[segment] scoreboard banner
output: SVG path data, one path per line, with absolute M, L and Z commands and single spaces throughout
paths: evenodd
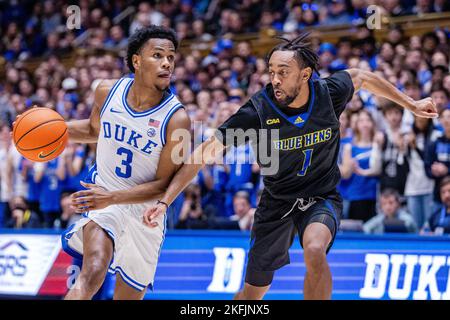
M 327 257 L 333 277 L 333 299 L 351 299 L 450 300 L 450 236 L 424 236 L 397 234 L 378 236 L 371 236 L 360 234 L 338 234 L 335 242 Z M 155 277 L 154 290 L 146 292 L 145 299 L 231 299 L 242 286 L 245 277 L 246 259 L 250 243 L 250 236 L 248 232 L 231 231 L 182 231 L 168 231 L 163 245 Z M 75 279 L 79 271 L 72 258 L 61 250 L 60 236 L 58 232 L 34 231 L 19 232 L 4 229 L 0 231 L 0 295 L 54 296 L 61 297 L 67 292 L 67 288 Z M 302 251 L 297 237 L 290 251 L 291 263 L 276 272 L 273 283 L 266 296 L 267 299 L 302 299 L 305 268 Z M 108 276 L 103 297 L 112 298 L 115 276 Z

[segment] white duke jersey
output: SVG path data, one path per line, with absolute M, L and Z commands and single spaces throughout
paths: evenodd
M 154 180 L 162 149 L 166 141 L 166 131 L 168 123 L 171 117 L 178 109 L 183 107 L 175 95 L 169 90 L 160 104 L 148 110 L 141 112 L 134 111 L 127 103 L 127 97 L 134 79 L 130 78 L 120 78 L 111 89 L 102 107 L 100 115 L 100 130 L 97 147 L 96 165 L 90 170 L 88 180 L 110 191 L 125 189 Z

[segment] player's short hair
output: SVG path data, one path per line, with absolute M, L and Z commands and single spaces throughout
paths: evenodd
M 128 40 L 128 44 L 126 62 L 128 67 L 133 74 L 135 71 L 132 61 L 132 57 L 134 54 L 138 54 L 144 45 L 148 40 L 153 38 L 160 39 L 167 39 L 171 41 L 174 45 L 176 50 L 179 44 L 175 31 L 173 29 L 167 28 L 160 26 L 153 25 L 151 26 L 139 29 L 132 34 Z
M 294 51 L 294 56 L 298 63 L 301 68 L 311 67 L 310 68 L 318 73 L 319 65 L 319 57 L 316 52 L 312 48 L 310 43 L 308 37 L 310 33 L 303 33 L 297 37 L 292 40 L 289 40 L 283 37 L 275 37 L 282 40 L 283 42 L 274 47 L 269 53 L 267 57 L 267 64 L 270 59 L 272 55 L 275 51 Z

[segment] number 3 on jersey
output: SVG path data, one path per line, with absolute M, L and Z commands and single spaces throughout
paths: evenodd
M 303 150 L 303 152 L 305 156 L 303 163 L 302 168 L 297 174 L 299 176 L 305 176 L 306 173 L 308 169 L 311 164 L 312 158 L 313 149 L 305 149 L 307 150 Z
M 125 159 L 122 159 L 121 166 L 117 166 L 115 170 L 115 172 L 119 177 L 124 178 L 130 178 L 132 169 L 131 165 L 133 157 L 133 154 L 131 150 L 121 147 L 117 149 L 117 154 L 120 155 L 125 155 Z

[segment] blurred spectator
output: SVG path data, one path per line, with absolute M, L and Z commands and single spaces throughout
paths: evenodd
M 213 40 L 213 36 L 207 32 L 206 31 L 205 26 L 205 22 L 201 19 L 197 19 L 193 21 L 192 26 L 192 35 L 194 40 L 196 40 L 204 42 L 208 42 L 212 40 Z
M 23 197 L 19 196 L 13 198 L 11 202 L 11 217 L 7 223 L 6 222 L 6 227 L 11 228 L 19 229 L 36 228 L 41 228 L 41 223 L 39 217 L 35 212 L 31 210 Z
M 60 218 L 61 211 L 60 198 L 62 190 L 62 186 L 66 176 L 65 161 L 64 155 L 44 163 L 36 163 L 34 179 L 36 183 L 40 183 L 40 196 L 39 200 L 40 206 L 40 210 L 44 217 L 44 226 L 48 228 L 59 228 L 60 226 L 54 222 Z
M 419 15 L 419 16 L 426 13 L 430 13 L 434 11 L 433 8 L 433 1 L 431 0 L 416 0 L 416 5 L 412 8 L 411 13 L 414 14 Z
M 66 228 L 71 225 L 75 223 L 80 219 L 81 219 L 81 214 L 75 212 L 71 205 L 71 194 L 76 191 L 74 190 L 67 190 L 61 194 L 61 204 L 60 202 L 61 210 L 61 214 L 59 218 L 61 228 Z
M 428 32 L 423 35 L 421 39 L 421 48 L 424 54 L 425 60 L 429 63 L 431 62 L 431 58 L 433 54 L 437 48 L 439 44 L 439 39 L 437 35 L 433 32 Z
M 234 195 L 233 200 L 233 207 L 234 215 L 230 217 L 230 221 L 236 221 L 238 224 L 240 230 L 250 230 L 253 224 L 255 209 L 251 206 L 249 194 L 244 191 L 239 191 Z
M 438 110 L 438 112 L 442 112 L 445 109 L 450 107 L 450 95 L 448 91 L 443 86 L 439 85 L 435 85 L 431 90 L 430 95 L 433 100 L 435 103 Z
M 233 213 L 233 201 L 235 193 L 242 190 L 247 191 L 252 199 L 251 203 L 254 205 L 256 200 L 256 195 L 257 189 L 255 176 L 257 173 L 253 172 L 253 165 L 256 161 L 250 144 L 246 144 L 236 147 L 231 147 L 227 152 L 226 157 L 225 155 L 226 170 L 228 174 L 228 180 L 225 188 L 226 192 L 225 204 L 226 216 L 231 216 Z
M 342 166 L 342 161 L 344 146 L 352 142 L 353 134 L 350 125 L 350 113 L 348 110 L 344 110 L 341 114 L 339 119 L 340 123 L 340 148 L 339 152 L 338 163 L 340 171 L 345 170 Z M 349 204 L 347 192 L 348 183 L 344 183 L 340 182 L 338 185 L 338 189 L 343 199 L 343 217 L 346 218 L 348 217 Z
M 225 202 L 226 198 L 226 187 L 228 179 L 228 175 L 223 165 L 207 165 L 200 171 L 199 176 L 199 184 L 202 188 L 202 207 L 209 212 L 210 216 L 217 217 L 226 216 Z
M 372 218 L 363 225 L 364 232 L 370 234 L 380 234 L 393 232 L 396 233 L 401 233 L 405 232 L 410 233 L 414 233 L 418 231 L 417 225 L 411 215 L 403 210 L 400 205 L 400 197 L 397 191 L 392 189 L 386 189 L 381 193 L 380 200 L 380 211 L 376 216 Z
M 209 225 L 208 224 L 208 219 L 206 215 L 203 211 L 201 204 L 201 198 L 200 189 L 198 185 L 194 184 L 190 184 L 184 191 L 185 199 L 179 216 L 178 221 L 175 227 L 177 229 L 207 229 Z
M 448 1 L 444 0 L 435 0 L 433 6 L 433 11 L 435 12 L 439 12 L 450 11 L 450 4 Z
M 43 15 L 41 19 L 42 31 L 43 35 L 47 35 L 52 32 L 54 32 L 61 23 L 62 18 L 60 13 L 56 10 L 54 2 L 50 0 L 46 0 L 43 4 Z
M 0 127 L 0 227 L 3 226 L 4 221 L 10 216 L 10 208 L 9 203 L 13 194 L 13 177 L 12 160 L 11 153 L 12 145 L 10 135 L 10 129 L 8 125 L 2 124 Z
M 367 110 L 363 110 L 358 113 L 358 119 L 354 130 L 352 143 L 345 144 L 344 146 L 341 169 L 341 173 L 342 177 L 341 186 L 346 189 L 346 194 L 343 195 L 345 200 L 349 201 L 348 219 L 361 220 L 365 222 L 376 215 L 376 197 L 378 178 L 376 177 L 380 171 L 380 151 L 378 143 L 375 142 L 376 127 L 371 115 Z
M 440 133 L 434 129 L 433 123 L 431 119 L 422 118 L 414 116 L 414 123 L 411 132 L 406 136 L 409 146 L 408 156 L 409 168 L 409 172 L 406 180 L 405 189 L 405 195 L 407 199 L 407 203 L 408 211 L 412 214 L 419 229 L 422 228 L 423 224 L 428 220 L 432 212 L 432 206 L 430 205 L 433 201 L 433 196 L 434 180 L 429 178 L 426 174 L 424 161 L 429 144 L 436 140 Z
M 123 50 L 127 48 L 128 42 L 121 27 L 116 25 L 111 28 L 110 33 L 110 34 L 107 40 L 105 41 L 104 46 L 106 49 L 115 50 Z
M 352 11 L 350 11 L 351 15 L 352 23 L 355 25 L 359 25 L 363 23 L 366 19 L 367 15 L 367 11 L 368 1 L 364 0 L 351 0 L 351 6 Z
M 318 53 L 319 55 L 319 60 L 321 68 L 319 71 L 320 75 L 325 77 L 329 75 L 330 75 L 330 67 L 335 58 L 336 53 L 336 49 L 334 45 L 330 43 L 325 42 L 320 45 Z
M 253 224 L 254 218 L 255 208 L 252 208 L 250 201 L 250 197 L 248 192 L 244 191 L 238 191 L 233 198 L 233 215 L 228 217 L 216 217 L 210 221 L 210 227 L 214 229 L 226 229 L 247 231 L 251 230 Z
M 403 112 L 403 108 L 388 100 L 383 100 L 382 108 L 384 116 L 386 120 L 386 131 L 382 136 L 381 142 L 382 158 L 382 169 L 380 177 L 380 187 L 381 191 L 387 188 L 391 188 L 397 191 L 402 196 L 404 195 L 404 191 L 406 180 L 409 170 L 409 165 L 407 155 L 407 145 L 408 141 L 404 138 L 407 132 L 402 131 L 401 125 Z
M 443 178 L 448 175 L 450 167 L 450 109 L 444 109 L 440 114 L 440 122 L 444 130 L 443 135 L 430 144 L 425 155 L 425 168 L 427 176 L 435 181 L 434 194 L 434 198 L 435 204 L 433 210 L 440 206 L 440 197 L 439 188 Z
M 225 38 L 220 38 L 212 48 L 212 54 L 216 55 L 219 59 L 229 59 L 233 57 L 233 53 L 232 49 L 234 48 L 234 43 L 232 40 Z
M 382 0 L 381 3 L 382 7 L 386 10 L 389 15 L 394 17 L 408 14 L 408 11 L 404 8 L 402 6 L 400 0 Z
M 351 18 L 346 7 L 346 3 L 345 0 L 332 0 L 330 4 L 328 6 L 328 15 L 326 19 L 322 22 L 325 25 L 338 25 L 347 24 L 351 22 Z
M 66 168 L 66 178 L 64 188 L 65 189 L 76 191 L 82 190 L 83 188 L 80 183 L 80 181 L 84 181 L 88 174 L 90 168 L 94 165 L 95 161 L 95 149 L 90 144 L 86 145 L 82 145 L 74 144 L 69 142 L 64 152 Z
M 248 64 L 255 64 L 257 59 L 252 53 L 252 49 L 250 43 L 246 41 L 242 41 L 237 44 L 236 49 L 236 54 L 243 59 L 244 59 L 244 63 L 246 64 L 247 68 L 250 67 Z
M 264 10 L 261 15 L 260 21 L 259 24 L 260 28 L 262 31 L 266 31 L 271 29 L 275 29 L 279 31 L 281 31 L 283 27 L 281 23 L 277 22 L 275 19 L 275 15 L 271 12 L 268 10 Z
M 40 196 L 40 183 L 35 181 L 35 163 L 29 160 L 24 158 L 21 164 L 20 171 L 21 169 L 21 174 L 23 178 L 26 182 L 28 189 L 25 198 L 31 210 L 37 213 L 41 221 L 45 220 L 40 210 L 40 206 L 39 202 Z
M 162 25 L 164 17 L 164 14 L 154 9 L 150 3 L 146 2 L 141 2 L 138 7 L 138 10 L 134 19 L 130 26 L 129 33 L 130 34 L 134 33 L 138 29 L 152 25 Z
M 8 99 L 8 95 L 4 92 L 0 92 L 0 124 L 4 124 L 8 125 L 12 124 L 13 120 L 15 117 L 16 111 L 13 104 L 11 100 L 15 99 L 14 98 Z
M 428 221 L 428 225 L 425 226 L 425 230 L 429 229 L 437 235 L 450 234 L 450 176 L 447 176 L 441 180 L 439 187 L 440 193 L 440 197 L 442 205 L 435 210 L 433 214 Z
M 185 24 L 191 25 L 194 18 L 193 7 L 193 1 L 191 0 L 181 0 L 179 9 L 179 13 L 177 14 L 173 20 L 174 23 L 181 22 L 181 21 L 187 23 Z

